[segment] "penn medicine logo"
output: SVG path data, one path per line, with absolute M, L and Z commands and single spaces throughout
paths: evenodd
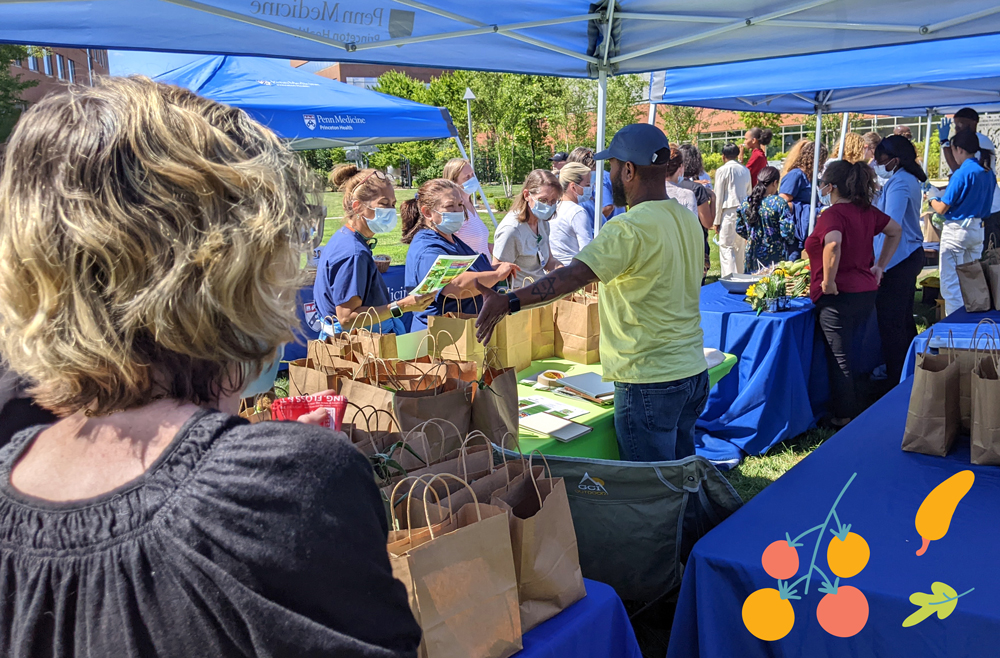
M 309 130 L 315 130 L 317 126 L 317 122 L 316 115 L 312 114 L 304 114 L 303 119 L 306 126 Z
M 585 473 L 578 486 L 578 490 L 584 493 L 592 495 L 607 496 L 609 494 L 602 479 L 589 476 L 589 473 Z

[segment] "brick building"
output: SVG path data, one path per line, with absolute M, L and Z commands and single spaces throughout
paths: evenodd
M 414 79 L 427 83 L 434 77 L 438 77 L 445 73 L 443 69 L 403 66 L 381 65 L 344 62 L 328 62 L 292 60 L 291 65 L 302 70 L 311 72 L 326 78 L 369 89 L 374 87 L 379 76 L 391 70 L 402 72 Z
M 97 76 L 109 74 L 108 54 L 106 50 L 63 48 L 46 49 L 44 55 L 14 62 L 11 66 L 12 73 L 21 76 L 22 81 L 38 81 L 38 85 L 22 92 L 21 96 L 26 104 L 35 103 L 47 94 L 57 91 L 72 82 L 85 85 L 91 85 Z

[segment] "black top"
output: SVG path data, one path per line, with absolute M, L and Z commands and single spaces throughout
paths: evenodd
M 420 636 L 402 584 L 393 578 L 386 550 L 387 526 L 383 507 L 367 460 L 340 433 L 299 423 L 269 422 L 254 425 L 220 412 L 196 412 L 144 476 L 94 499 L 64 503 L 41 500 L 18 492 L 10 484 L 11 468 L 42 427 L 23 431 L 0 451 L 0 656 L 106 656 L 255 656 L 416 657 Z
M 710 201 L 711 197 L 709 192 L 705 185 L 683 177 L 678 181 L 677 186 L 690 190 L 695 194 L 697 205 L 700 206 Z

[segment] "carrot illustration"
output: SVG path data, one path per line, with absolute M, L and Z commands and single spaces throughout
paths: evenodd
M 972 487 L 975 477 L 971 470 L 964 470 L 952 476 L 933 489 L 926 497 L 918 510 L 915 520 L 916 529 L 922 538 L 922 545 L 915 555 L 921 556 L 925 553 L 931 541 L 940 540 L 947 534 L 952 517 L 959 503 Z

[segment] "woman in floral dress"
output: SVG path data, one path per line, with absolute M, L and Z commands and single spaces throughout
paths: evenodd
M 739 209 L 736 227 L 737 233 L 747 241 L 746 252 L 746 272 L 756 272 L 763 268 L 784 260 L 787 252 L 796 241 L 794 220 L 788 204 L 778 193 L 780 173 L 776 168 L 768 166 L 762 169 L 758 176 L 758 181 L 751 194 Z

